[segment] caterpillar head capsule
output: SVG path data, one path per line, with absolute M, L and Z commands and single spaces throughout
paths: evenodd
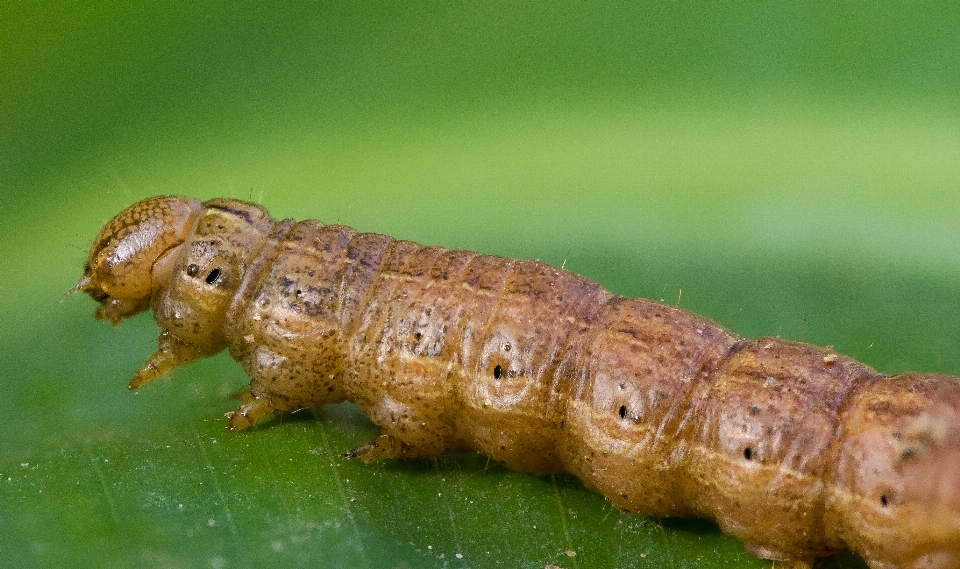
M 95 318 L 108 320 L 113 323 L 148 309 L 152 295 L 168 281 L 177 252 L 191 230 L 203 204 L 199 200 L 180 197 L 158 196 L 140 201 L 125 209 L 108 223 L 95 238 L 81 279 L 71 292 L 84 291 L 100 304 L 95 313 Z

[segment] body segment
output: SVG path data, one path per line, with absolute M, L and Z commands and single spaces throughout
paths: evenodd
M 743 340 L 710 321 L 670 306 L 612 295 L 593 282 L 547 265 L 422 245 L 313 221 L 273 221 L 261 207 L 238 201 L 158 197 L 133 206 L 100 232 L 79 286 L 102 304 L 96 315 L 114 321 L 151 307 L 162 330 L 159 349 L 130 382 L 134 388 L 186 362 L 227 349 L 251 377 L 250 397 L 230 418 L 230 429 L 244 429 L 263 416 L 349 400 L 381 427 L 381 436 L 350 454 L 369 459 L 429 457 L 452 451 L 475 450 L 518 470 L 534 473 L 571 472 L 622 509 L 646 515 L 712 518 L 756 555 L 804 565 L 817 556 L 849 548 L 860 553 L 874 569 L 960 567 L 960 381 L 950 376 L 910 374 L 888 378 L 860 363 L 813 346 L 774 339 Z M 139 247 L 140 257 L 110 253 L 129 250 L 129 226 L 145 222 L 140 212 L 153 212 L 172 228 L 167 233 L 153 231 L 155 246 Z M 138 261 L 123 272 L 124 259 L 157 255 L 157 263 Z

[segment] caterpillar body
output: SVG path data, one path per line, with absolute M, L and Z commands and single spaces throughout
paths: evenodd
M 671 306 L 613 295 L 587 279 L 544 264 L 421 245 L 315 221 L 273 220 L 261 206 L 237 200 L 158 196 L 130 205 L 99 232 L 76 290 L 85 291 L 100 304 L 95 315 L 114 323 L 151 307 L 161 331 L 158 349 L 136 373 L 129 386 L 134 389 L 192 360 L 227 349 L 251 377 L 249 395 L 229 420 L 229 429 L 244 429 L 264 416 L 349 400 L 381 427 L 380 437 L 346 454 L 368 460 L 423 458 L 455 451 L 478 451 L 516 470 L 538 474 L 570 472 L 624 510 L 651 516 L 692 516 L 713 519 L 757 556 L 808 568 L 815 557 L 850 549 L 860 554 L 873 569 L 960 567 L 960 379 L 944 375 L 911 373 L 888 377 L 830 350 L 773 338 L 745 340 L 704 319 Z

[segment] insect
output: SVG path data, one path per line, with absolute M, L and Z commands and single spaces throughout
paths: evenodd
M 158 349 L 134 375 L 129 388 L 137 388 L 187 362 L 228 349 L 252 379 L 247 399 L 229 417 L 229 429 L 246 429 L 264 416 L 350 400 L 382 429 L 378 438 L 345 454 L 365 460 L 424 458 L 455 451 L 478 451 L 514 469 L 538 475 L 568 471 L 623 510 L 651 516 L 693 516 L 714 519 L 724 531 L 742 540 L 750 554 L 808 568 L 816 557 L 847 549 L 857 552 L 874 569 L 960 567 L 960 378 L 911 373 L 888 377 L 833 351 L 774 338 L 742 339 L 704 318 L 652 301 L 614 296 L 590 280 L 544 264 L 421 245 L 315 221 L 273 220 L 261 206 L 237 200 L 161 196 L 140 201 L 114 217 L 95 238 L 78 289 L 100 303 L 94 316 L 116 323 L 151 307 L 161 331 Z

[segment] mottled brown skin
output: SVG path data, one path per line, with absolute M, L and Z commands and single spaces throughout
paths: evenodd
M 95 316 L 115 322 L 151 307 L 162 330 L 158 349 L 130 381 L 133 389 L 192 360 L 228 349 L 251 377 L 250 396 L 230 418 L 230 429 L 244 429 L 266 415 L 350 400 L 383 429 L 381 437 L 347 454 L 372 459 L 430 457 L 453 451 L 478 451 L 518 470 L 534 473 L 571 472 L 624 510 L 653 516 L 695 516 L 713 519 L 756 555 L 807 568 L 814 557 L 849 549 L 861 554 L 873 569 L 960 567 L 960 380 L 930 373 L 886 377 L 862 364 L 817 347 L 770 338 L 744 341 L 713 323 L 673 307 L 611 295 L 591 281 L 547 265 L 422 245 L 315 221 L 273 221 L 261 206 L 226 198 L 207 201 L 161 196 L 135 203 L 109 223 L 95 239 L 79 289 L 101 303 Z

